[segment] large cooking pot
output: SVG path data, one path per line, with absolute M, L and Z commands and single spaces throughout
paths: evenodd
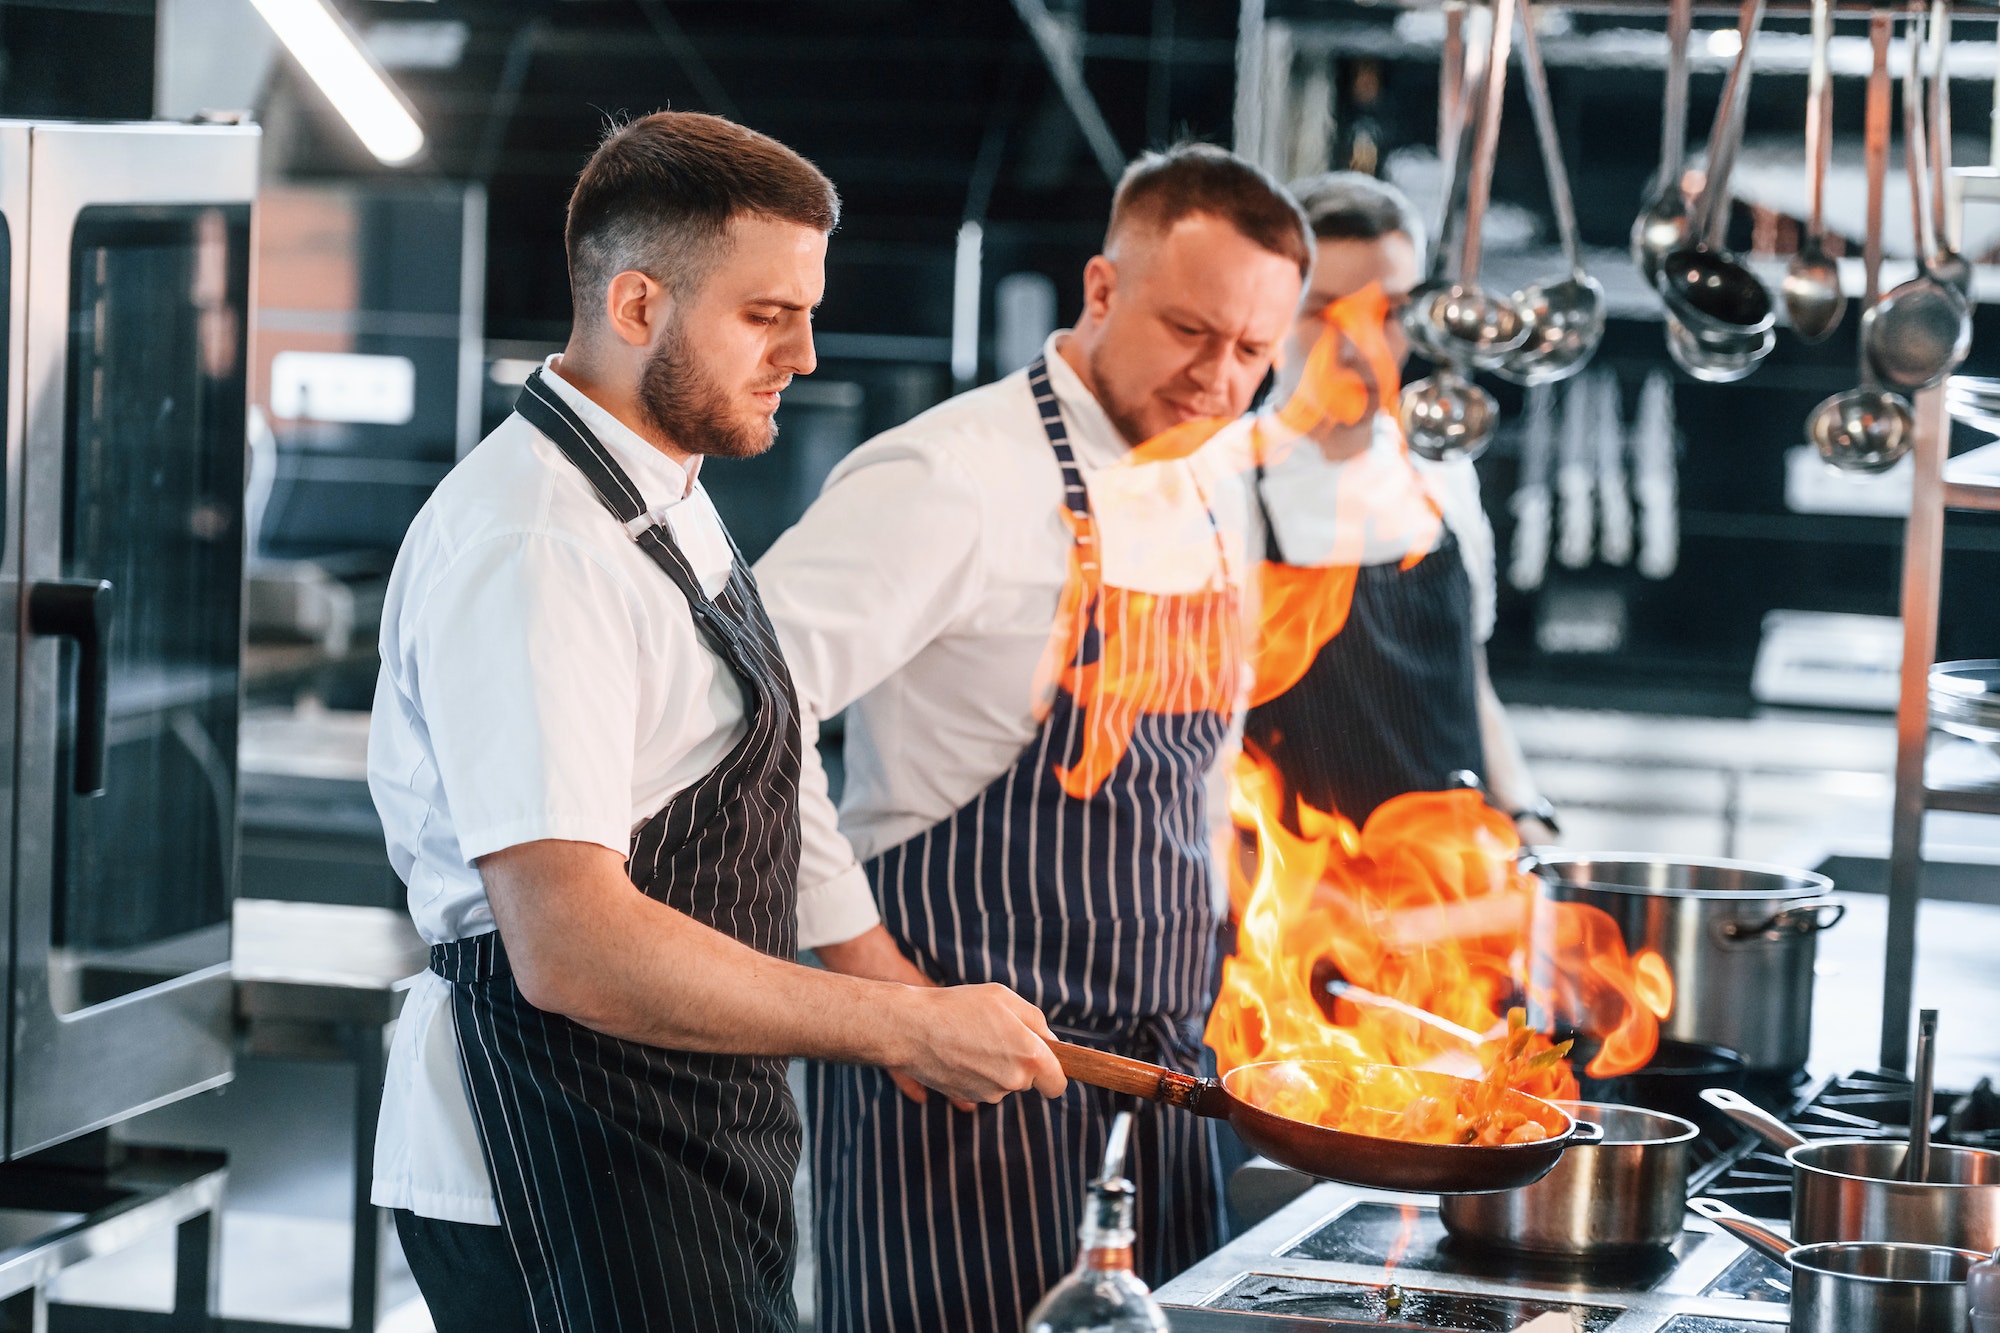
M 1628 949 L 1653 948 L 1667 961 L 1675 982 L 1675 1007 L 1662 1025 L 1662 1036 L 1723 1047 L 1741 1054 L 1752 1071 L 1802 1069 L 1809 1053 L 1817 933 L 1837 923 L 1845 909 L 1830 900 L 1831 880 L 1816 873 L 1754 863 L 1606 853 L 1534 861 L 1550 898 L 1585 903 L 1605 911 L 1617 923 Z
M 1911 1242 L 1990 1252 L 2000 1248 L 2000 1152 L 1933 1143 L 1922 1182 L 1903 1180 L 1907 1141 L 1846 1139 L 1809 1141 L 1750 1101 L 1724 1089 L 1710 1089 L 1704 1098 L 1785 1154 L 1794 1171 L 1791 1236 L 1796 1244 L 1842 1241 Z
M 1973 1265 L 1985 1258 L 1982 1253 L 1943 1246 L 1884 1242 L 1834 1242 L 1794 1244 L 1720 1201 L 1695 1197 L 1686 1206 L 1790 1271 L 1792 1286 L 1789 1314 L 1789 1333 L 1965 1333 L 1971 1324 L 1967 1283 Z
M 1575 1119 L 1602 1126 L 1602 1141 L 1570 1148 L 1547 1176 L 1523 1188 L 1499 1193 L 1443 1196 L 1438 1210 L 1444 1227 L 1457 1238 L 1506 1250 L 1571 1257 L 1595 1257 L 1670 1245 L 1682 1232 L 1691 1145 L 1700 1132 L 1690 1121 L 1632 1107 L 1592 1102 L 1558 1102 Z

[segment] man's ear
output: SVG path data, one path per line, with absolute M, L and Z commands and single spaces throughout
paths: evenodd
M 1085 316 L 1101 320 L 1106 314 L 1117 285 L 1117 263 L 1101 253 L 1087 262 L 1084 273 Z
M 604 298 L 604 312 L 607 325 L 620 340 L 633 347 L 643 347 L 650 344 L 659 322 L 666 312 L 671 299 L 660 284 L 644 273 L 636 270 L 625 270 L 615 275 L 607 285 Z

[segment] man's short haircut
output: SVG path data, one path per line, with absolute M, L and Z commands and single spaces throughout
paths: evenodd
M 1269 174 L 1235 154 L 1213 145 L 1192 142 L 1139 156 L 1124 172 L 1115 191 L 1105 242 L 1107 253 L 1121 234 L 1140 227 L 1161 234 L 1186 217 L 1200 213 L 1223 219 L 1254 244 L 1297 263 L 1302 277 L 1310 272 L 1314 256 L 1306 221 L 1297 204 Z
M 1302 208 L 1315 237 L 1330 240 L 1374 240 L 1399 231 L 1411 240 L 1421 264 L 1424 258 L 1427 238 L 1424 222 L 1406 195 L 1396 187 L 1367 174 L 1353 171 L 1335 171 L 1302 178 L 1287 187 Z
M 608 282 L 621 271 L 639 270 L 683 298 L 697 291 L 723 255 L 729 221 L 739 215 L 767 218 L 831 232 L 838 223 L 840 200 L 832 182 L 804 157 L 770 137 L 711 114 L 662 111 L 611 128 L 580 173 L 569 202 L 565 237 L 574 306 L 578 319 L 597 319 Z

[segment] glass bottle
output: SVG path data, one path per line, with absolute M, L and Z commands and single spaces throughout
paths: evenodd
M 2000 1333 L 2000 1250 L 1991 1256 L 1971 1267 L 1968 1277 L 1968 1297 L 1973 1333 Z
M 1045 1295 L 1029 1316 L 1025 1333 L 1167 1333 L 1169 1326 L 1164 1313 L 1133 1269 L 1135 1186 L 1122 1175 L 1124 1148 L 1130 1125 L 1130 1113 L 1121 1113 L 1114 1123 L 1103 1175 L 1088 1188 L 1081 1230 L 1081 1256 L 1075 1269 Z

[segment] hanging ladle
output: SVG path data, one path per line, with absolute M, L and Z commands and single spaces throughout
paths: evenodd
M 1729 201 L 1729 180 L 1740 142 L 1749 90 L 1751 58 L 1765 0 L 1743 0 L 1739 18 L 1740 46 L 1721 99 L 1710 138 L 1707 178 L 1693 243 L 1666 257 L 1657 282 L 1670 319 L 1677 321 L 1693 343 L 1712 349 L 1723 358 L 1749 358 L 1752 366 L 1768 349 L 1767 335 L 1776 323 L 1771 294 L 1743 264 L 1722 248 Z M 1678 350 L 1670 337 L 1669 352 Z
M 1500 413 L 1496 399 L 1448 362 L 1440 364 L 1430 376 L 1404 387 L 1398 403 L 1398 421 L 1410 450 L 1432 462 L 1476 458 L 1490 442 Z
M 1526 86 L 1567 273 L 1560 279 L 1538 283 L 1516 294 L 1512 302 L 1525 315 L 1530 329 L 1526 340 L 1494 368 L 1502 377 L 1525 386 L 1562 380 L 1582 370 L 1597 349 L 1605 329 L 1606 305 L 1603 287 L 1583 270 L 1576 221 L 1547 79 L 1536 36 L 1532 4 L 1525 4 L 1522 13 L 1522 56 Z
M 1645 208 L 1635 220 L 1631 235 L 1631 255 L 1649 283 L 1655 283 L 1665 257 L 1684 248 L 1691 238 L 1691 223 L 1682 184 L 1688 80 L 1687 50 L 1691 23 L 1692 0 L 1672 0 L 1668 21 L 1668 60 L 1664 91 L 1661 161 L 1655 191 Z
M 1890 388 L 1913 393 L 1941 382 L 1964 360 L 1971 342 L 1970 306 L 1962 293 L 1933 276 L 1927 261 L 1931 232 L 1928 222 L 1925 139 L 1922 112 L 1921 37 L 1922 11 L 1909 15 L 1910 54 L 1903 87 L 1905 155 L 1911 193 L 1916 274 L 1862 313 L 1861 336 L 1864 352 L 1873 369 Z
M 1490 366 L 1527 339 L 1529 325 L 1511 301 L 1478 285 L 1484 215 L 1490 201 L 1515 7 L 1514 0 L 1494 0 L 1492 37 L 1486 63 L 1475 130 L 1457 281 L 1429 299 L 1428 311 L 1438 346 L 1449 360 Z
M 1412 290 L 1401 311 L 1400 320 L 1414 350 L 1435 362 L 1445 363 L 1454 352 L 1443 344 L 1431 311 L 1434 299 L 1450 287 L 1449 264 L 1453 226 L 1470 172 L 1473 137 L 1467 130 L 1467 108 L 1477 101 L 1484 67 L 1476 57 L 1476 47 L 1469 50 L 1465 32 L 1469 17 L 1463 4 L 1446 8 L 1446 49 L 1440 72 L 1439 144 L 1438 151 L 1441 175 L 1438 217 L 1431 245 L 1431 261 L 1424 279 Z
M 1823 198 L 1832 134 L 1832 93 L 1827 56 L 1832 30 L 1831 0 L 1813 0 L 1811 20 L 1811 60 L 1808 85 L 1806 138 L 1810 223 L 1798 251 L 1790 261 L 1782 285 L 1782 298 L 1794 333 L 1807 342 L 1819 342 L 1828 336 L 1841 322 L 1846 302 L 1841 286 L 1838 265 L 1824 250 Z
M 1914 436 L 1914 418 L 1908 401 L 1879 387 L 1864 347 L 1860 360 L 1860 386 L 1822 400 L 1806 420 L 1806 436 L 1824 461 L 1839 470 L 1861 473 L 1883 472 L 1910 451 Z M 1867 180 L 1864 317 L 1879 297 L 1883 210 L 1889 142 L 1890 98 L 1888 55 L 1893 18 L 1880 10 L 1871 17 L 1873 64 L 1868 84 L 1864 143 Z
M 1951 246 L 1948 221 L 1950 207 L 1947 187 L 1952 151 L 1948 62 L 1951 18 L 1948 0 L 1934 0 L 1931 21 L 1932 77 L 1930 87 L 1930 147 L 1929 162 L 1932 190 L 1932 221 L 1936 254 L 1930 264 L 1933 275 L 1971 301 L 1973 271 L 1970 261 Z

